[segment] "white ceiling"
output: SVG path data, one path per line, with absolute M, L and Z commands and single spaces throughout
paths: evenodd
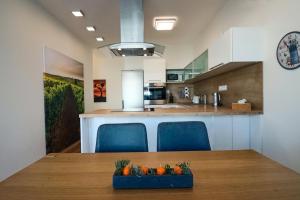
M 203 30 L 214 17 L 220 8 L 221 9 L 227 0 L 144 0 L 145 30 L 145 41 L 167 46 L 173 46 L 177 44 L 191 43 L 196 36 Z M 38 2 L 47 10 L 60 21 L 72 32 L 88 45 L 93 48 L 109 44 L 120 42 L 119 0 L 35 0 Z M 164 32 L 158 32 L 152 26 L 154 16 L 178 16 L 178 21 L 174 31 Z M 75 18 L 70 11 L 81 9 L 85 13 L 85 18 Z M 94 25 L 97 29 L 95 33 L 86 31 L 85 28 L 88 25 Z M 94 39 L 98 35 L 104 37 L 105 41 L 100 43 Z
M 45 72 L 48 73 L 72 78 L 76 78 L 82 80 L 84 76 L 83 75 L 83 64 L 59 52 L 53 49 L 48 48 L 46 47 L 44 51 L 45 59 Z

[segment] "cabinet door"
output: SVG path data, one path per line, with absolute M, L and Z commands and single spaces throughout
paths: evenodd
M 209 50 L 208 55 L 209 61 L 208 59 L 209 69 L 215 68 L 217 66 L 218 66 L 231 62 L 232 58 L 232 31 L 230 28 L 230 30 L 224 33 L 220 38 L 215 41 Z
M 165 60 L 163 59 L 148 59 L 144 60 L 144 82 L 147 83 L 163 82 L 164 84 L 166 81 L 166 71 Z
M 235 150 L 239 150 L 250 149 L 250 121 L 249 116 L 233 116 L 233 149 Z
M 264 32 L 261 28 L 249 27 L 243 27 L 239 28 L 232 28 L 232 40 L 233 38 L 232 47 L 232 54 L 233 52 L 232 60 L 233 62 L 246 61 L 262 61 L 263 59 L 263 36 Z
M 213 150 L 232 150 L 232 117 L 230 116 L 216 116 L 212 118 L 214 119 L 213 120 L 212 125 L 213 123 L 212 129 L 214 136 L 214 143 Z
M 193 72 L 197 74 L 203 73 L 207 71 L 208 69 L 208 50 L 207 50 L 204 52 L 193 61 Z
M 254 116 L 250 116 L 250 149 L 252 149 L 260 153 L 262 153 L 262 125 L 261 127 L 262 116 L 260 115 L 252 115 Z
M 219 55 L 220 54 L 220 50 L 219 47 L 220 49 L 221 38 L 220 38 L 216 40 L 210 47 L 208 51 L 208 68 L 209 70 L 222 63 L 221 58 Z

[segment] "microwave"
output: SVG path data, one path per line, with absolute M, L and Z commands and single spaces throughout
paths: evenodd
M 166 74 L 167 78 L 166 76 L 167 82 L 182 82 L 183 80 L 183 73 L 181 72 L 171 72 Z

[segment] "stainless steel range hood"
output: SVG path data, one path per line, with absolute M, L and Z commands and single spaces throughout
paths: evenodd
M 158 54 L 162 54 L 164 50 L 162 46 L 149 43 L 144 43 L 144 17 L 143 4 L 143 0 L 120 0 L 120 17 L 121 39 L 121 43 L 110 45 L 110 50 L 117 56 L 145 56 L 143 55 L 152 56 L 156 50 L 156 46 L 158 46 Z

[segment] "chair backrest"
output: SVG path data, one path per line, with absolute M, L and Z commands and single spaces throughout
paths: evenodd
M 95 152 L 147 152 L 148 150 L 147 134 L 145 125 L 141 123 L 127 123 L 125 124 L 104 124 L 99 127 L 97 133 L 97 138 Z
M 157 144 L 157 151 L 193 151 L 200 150 L 207 151 L 211 150 L 207 130 L 205 124 L 202 122 L 190 121 L 192 122 L 163 122 L 158 125 Z

